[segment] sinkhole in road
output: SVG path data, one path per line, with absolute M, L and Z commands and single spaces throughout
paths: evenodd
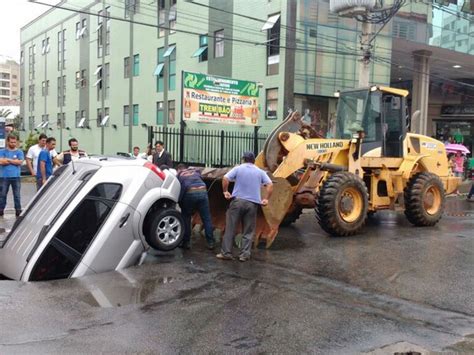
M 95 307 L 107 308 L 122 307 L 128 305 L 145 303 L 150 297 L 154 293 L 155 289 L 165 284 L 169 284 L 174 282 L 176 278 L 170 277 L 162 277 L 154 279 L 150 279 L 143 281 L 131 283 L 129 285 L 103 284 L 104 285 L 98 284 L 88 287 L 89 293 L 80 299 L 83 302 Z

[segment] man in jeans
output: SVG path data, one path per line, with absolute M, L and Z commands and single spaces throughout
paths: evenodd
M 20 189 L 21 185 L 20 177 L 21 169 L 21 165 L 24 159 L 24 153 L 19 149 L 17 149 L 17 138 L 13 135 L 9 135 L 7 138 L 7 148 L 0 150 L 1 181 L 0 204 L 0 216 L 4 216 L 4 211 L 6 204 L 7 197 L 10 185 L 12 186 L 14 201 L 14 205 L 17 218 L 21 213 Z
M 181 211 L 185 224 L 185 233 L 181 247 L 184 249 L 190 249 L 191 233 L 192 232 L 191 223 L 192 216 L 195 210 L 198 211 L 204 226 L 207 243 L 210 250 L 214 249 L 215 245 L 215 241 L 213 235 L 213 228 L 211 220 L 207 190 L 206 185 L 202 179 L 200 171 L 188 167 L 184 164 L 179 164 L 177 168 L 178 173 L 177 177 L 181 184 L 181 189 L 179 201 Z
M 266 206 L 273 190 L 273 186 L 271 180 L 265 172 L 254 165 L 255 161 L 255 155 L 251 152 L 245 152 L 242 157 L 243 163 L 233 169 L 225 175 L 222 182 L 223 191 L 225 199 L 232 199 L 226 214 L 226 225 L 220 253 L 216 255 L 217 258 L 225 260 L 233 260 L 232 248 L 235 235 L 235 231 L 238 224 L 242 222 L 242 231 L 243 235 L 241 248 L 239 256 L 239 260 L 243 262 L 249 260 L 251 251 L 252 243 L 256 227 L 256 219 L 259 205 Z M 266 196 L 262 200 L 260 192 L 262 185 L 266 187 Z M 232 195 L 231 195 L 228 189 L 230 180 L 235 182 Z
M 38 190 L 46 183 L 48 178 L 52 175 L 53 169 L 53 163 L 51 155 L 51 151 L 55 150 L 56 141 L 54 137 L 49 137 L 46 141 L 46 147 L 40 153 L 38 159 L 38 166 L 36 175 L 37 181 L 37 188 Z

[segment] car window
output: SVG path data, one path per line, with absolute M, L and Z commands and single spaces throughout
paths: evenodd
M 42 255 L 39 262 L 36 265 L 34 269 L 30 278 L 31 281 L 38 281 L 60 279 L 68 277 L 74 269 L 76 265 L 73 261 L 65 257 L 54 245 L 50 244 L 45 250 Z
M 48 280 L 68 277 L 72 272 L 82 256 L 90 245 L 113 208 L 120 196 L 122 189 L 122 185 L 106 183 L 97 185 L 84 199 L 64 223 L 53 238 L 49 246 L 39 259 L 30 279 L 31 281 Z M 54 253 L 55 263 L 58 263 L 58 267 L 51 266 L 51 253 Z M 66 246 L 64 248 L 57 248 L 58 244 Z M 76 258 L 74 255 L 80 255 Z M 68 269 L 69 273 L 65 275 Z M 43 270 L 51 270 L 47 272 Z
M 98 185 L 92 190 L 91 191 L 88 196 L 92 197 L 97 197 L 105 199 L 114 200 L 118 200 L 120 196 L 121 192 L 121 185 L 117 184 L 112 184 L 108 183 L 110 184 L 102 184 Z

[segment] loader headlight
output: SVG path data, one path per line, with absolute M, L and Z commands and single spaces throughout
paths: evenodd
M 370 89 L 371 92 L 374 92 L 378 90 L 378 87 L 374 85 L 375 86 L 371 86 Z
M 334 97 L 339 98 L 340 96 L 340 91 L 336 91 L 334 94 Z

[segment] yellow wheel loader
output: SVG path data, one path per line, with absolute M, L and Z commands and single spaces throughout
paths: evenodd
M 257 156 L 256 165 L 267 171 L 274 184 L 274 192 L 267 206 L 263 207 L 258 219 L 255 245 L 265 239 L 267 248 L 273 243 L 280 225 L 288 225 L 296 220 L 304 208 L 314 208 L 321 228 L 332 236 L 347 236 L 357 234 L 362 230 L 368 215 L 382 209 L 403 210 L 409 221 L 416 226 L 434 226 L 442 216 L 445 202 L 445 195 L 455 191 L 461 180 L 450 173 L 446 152 L 443 143 L 427 136 L 409 133 L 410 120 L 406 104 L 407 91 L 381 86 L 374 86 L 369 88 L 350 90 L 337 93 L 339 97 L 335 123 L 329 133 L 332 138 L 319 138 L 317 132 L 303 123 L 298 112 L 291 113 L 269 136 L 261 153 Z M 223 198 L 220 179 L 228 169 L 212 169 L 202 173 L 210 185 L 210 204 L 214 225 L 222 231 L 225 227 L 225 214 L 227 202 Z

